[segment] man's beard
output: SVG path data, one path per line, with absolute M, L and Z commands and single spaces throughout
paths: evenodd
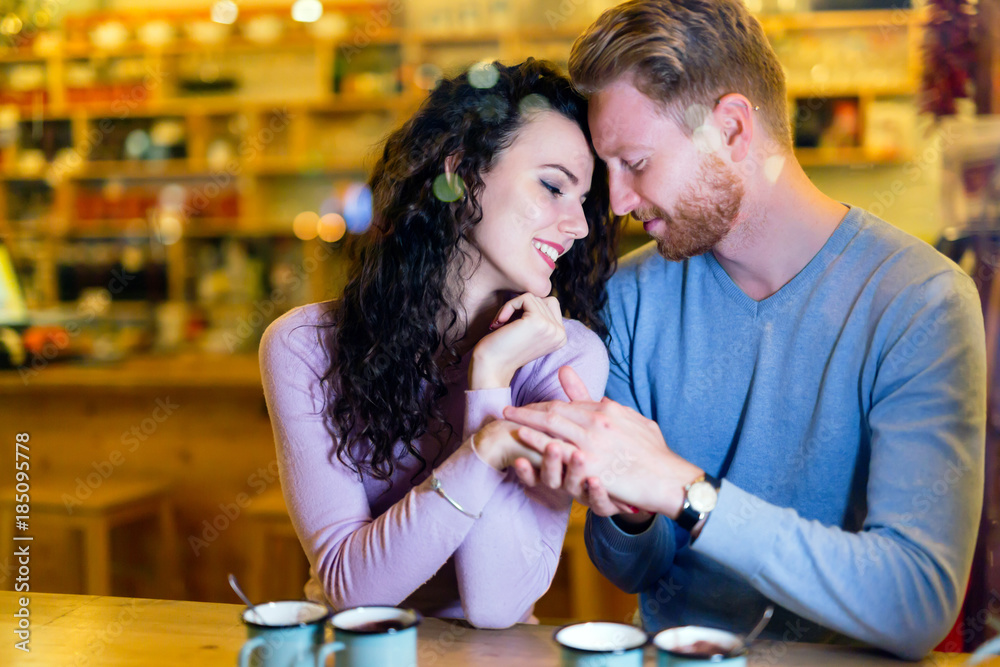
M 650 234 L 657 243 L 659 253 L 668 260 L 679 261 L 708 252 L 726 237 L 740 212 L 744 193 L 743 186 L 736 177 L 716 155 L 706 155 L 700 164 L 697 173 L 684 189 L 679 198 L 672 215 L 655 206 L 637 208 L 632 215 L 642 221 L 658 218 L 663 219 L 664 227 Z

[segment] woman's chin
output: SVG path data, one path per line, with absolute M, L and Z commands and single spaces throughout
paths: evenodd
M 551 281 L 547 280 L 533 285 L 526 290 L 528 292 L 539 298 L 545 298 L 551 295 L 552 291 L 552 286 Z
M 508 292 L 513 295 L 517 295 L 529 293 L 539 298 L 545 298 L 551 295 L 552 291 L 551 277 L 547 277 L 521 282 L 508 284 L 507 289 L 497 291 L 502 292 Z

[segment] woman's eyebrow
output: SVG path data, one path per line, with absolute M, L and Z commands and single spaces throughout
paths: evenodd
M 573 185 L 577 185 L 579 183 L 579 179 L 575 175 L 562 165 L 556 164 L 546 164 L 541 166 L 544 168 L 554 168 L 559 170 L 563 172 L 570 180 Z

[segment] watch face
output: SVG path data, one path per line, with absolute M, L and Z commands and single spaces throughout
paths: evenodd
M 700 481 L 692 484 L 688 492 L 687 497 L 691 507 L 696 511 L 700 513 L 704 513 L 712 511 L 716 505 L 718 496 L 717 491 L 713 485 L 706 481 Z

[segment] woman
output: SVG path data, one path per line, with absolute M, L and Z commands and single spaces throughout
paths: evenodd
M 618 220 L 610 218 L 606 173 L 589 144 L 585 102 L 550 65 L 532 60 L 513 67 L 499 65 L 441 82 L 413 117 L 389 137 L 370 180 L 374 206 L 373 228 L 362 241 L 341 300 L 294 309 L 267 328 L 260 351 L 265 392 L 274 430 L 283 488 L 292 520 L 313 568 L 306 595 L 338 608 L 377 604 L 411 606 L 430 616 L 465 618 L 478 627 L 504 627 L 530 618 L 534 602 L 546 591 L 556 569 L 570 506 L 568 496 L 549 490 L 524 490 L 508 467 L 518 456 L 541 462 L 537 454 L 521 445 L 501 415 L 503 407 L 565 397 L 555 376 L 560 365 L 573 365 L 594 396 L 602 395 L 609 369 L 598 312 L 605 302 L 604 283 L 613 271 Z

